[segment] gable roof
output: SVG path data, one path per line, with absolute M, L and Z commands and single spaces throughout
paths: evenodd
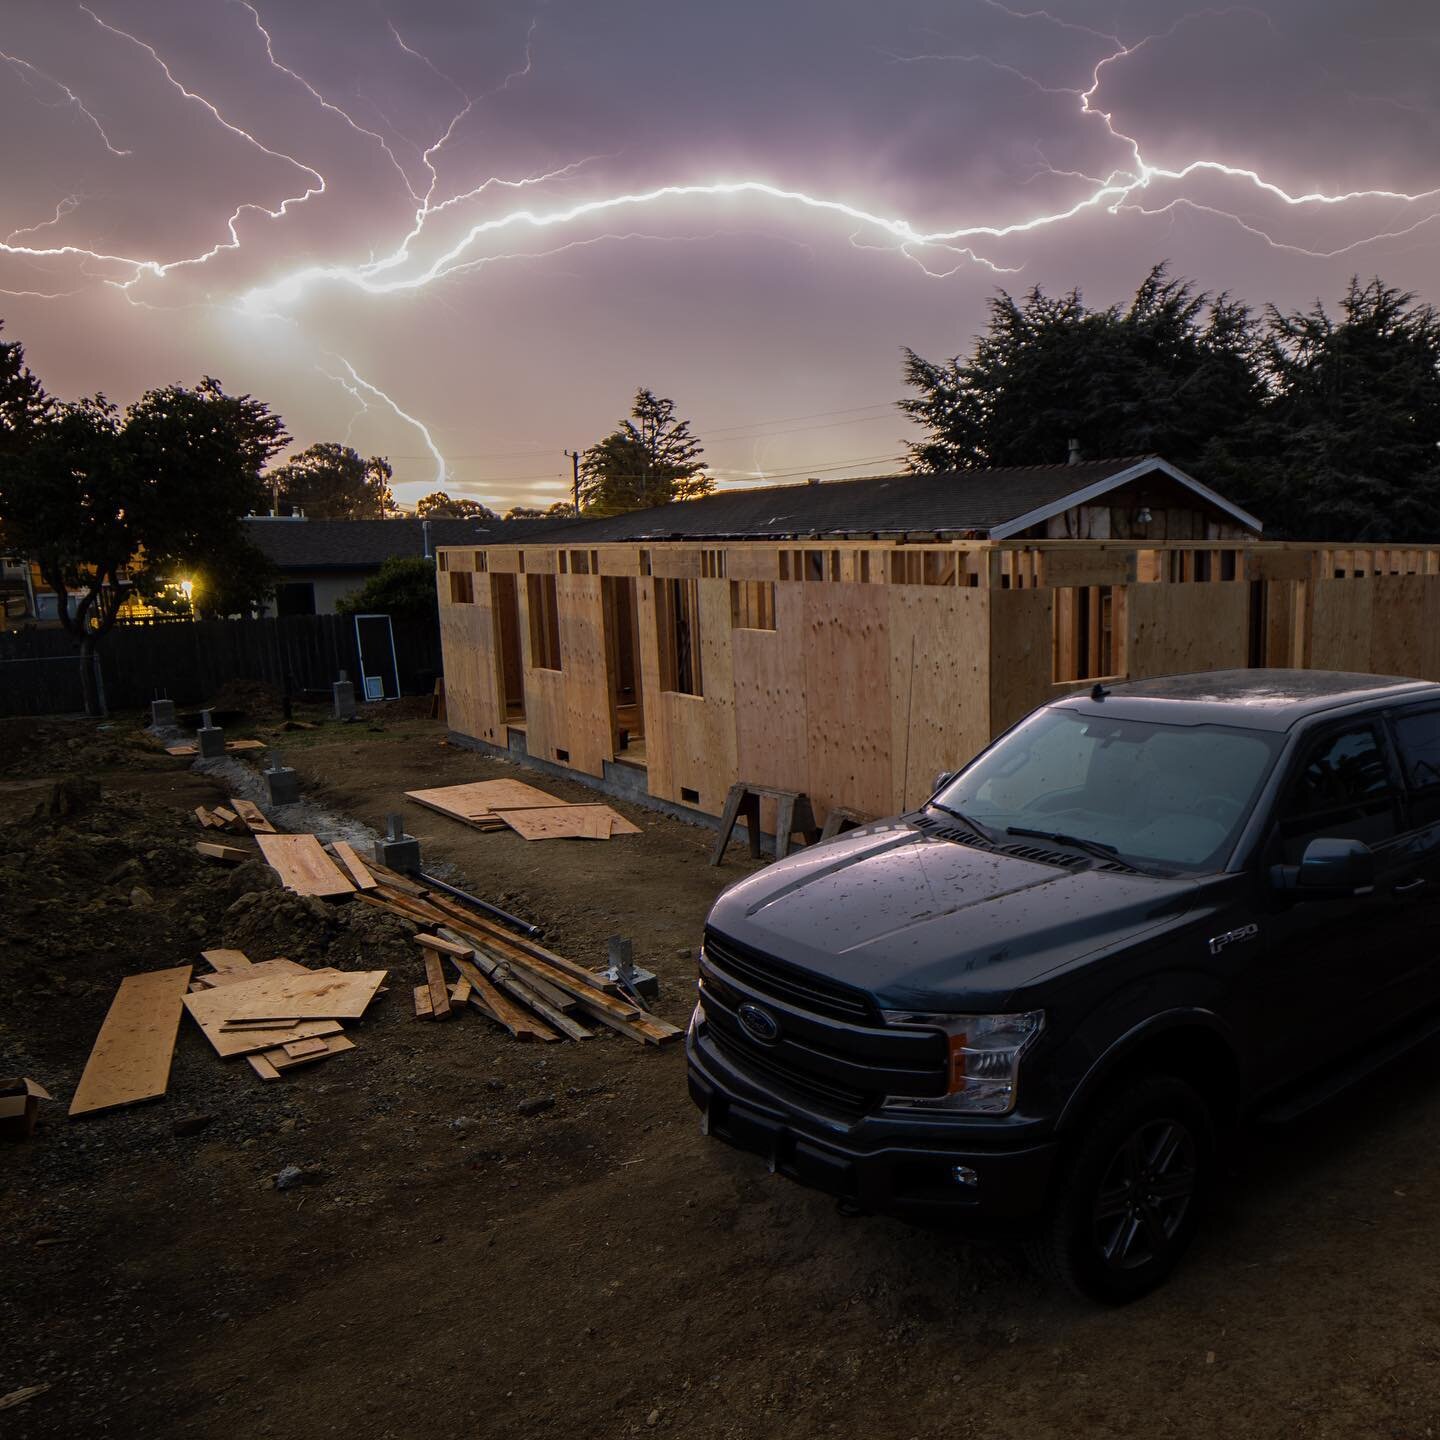
M 425 553 L 424 523 L 421 519 L 351 520 L 316 520 L 251 516 L 246 518 L 246 536 L 280 571 L 353 571 L 377 569 L 386 559 L 396 556 L 422 557 Z M 568 522 L 556 519 L 489 521 L 467 519 L 436 519 L 429 521 L 431 551 L 441 545 L 524 543 Z
M 894 475 L 719 491 L 708 496 L 596 520 L 560 520 L 542 539 L 562 544 L 671 539 L 771 539 L 858 536 L 889 537 L 910 534 L 978 535 L 994 540 L 1006 539 L 1076 505 L 1087 503 L 1128 482 L 1160 472 L 1257 534 L 1263 527 L 1259 520 L 1156 455 L 1069 464 Z

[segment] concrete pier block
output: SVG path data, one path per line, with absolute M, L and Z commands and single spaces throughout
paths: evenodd
M 403 873 L 418 871 L 420 867 L 420 847 L 418 839 L 403 832 L 403 818 L 398 814 L 392 814 L 387 817 L 387 834 L 374 843 L 374 858 L 377 863 Z
M 297 803 L 300 797 L 298 773 L 292 768 L 284 766 L 278 753 L 273 750 L 270 754 L 270 766 L 261 773 L 267 785 L 271 805 L 285 805 Z
M 348 678 L 345 671 L 341 671 L 339 679 L 332 684 L 333 718 L 341 720 L 355 719 L 357 712 L 354 685 Z
M 173 728 L 176 723 L 175 701 L 168 699 L 157 699 L 152 702 L 151 709 L 152 713 L 151 724 L 155 729 Z
M 222 758 L 225 754 L 225 740 L 223 728 L 213 725 L 210 711 L 205 709 L 202 713 L 202 723 L 196 734 L 196 738 L 199 757 L 203 759 L 214 758 Z

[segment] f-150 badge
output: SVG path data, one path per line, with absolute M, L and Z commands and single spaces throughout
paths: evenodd
M 1251 923 L 1210 938 L 1207 944 L 1212 955 L 1218 955 L 1229 945 L 1251 940 L 1259 934 L 1259 926 L 1255 923 Z

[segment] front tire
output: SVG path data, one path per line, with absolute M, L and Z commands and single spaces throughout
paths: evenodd
M 1126 1303 L 1148 1293 L 1167 1278 L 1193 1237 L 1215 1170 L 1214 1118 L 1196 1089 L 1175 1077 L 1152 1075 L 1112 1095 L 1091 1121 L 1062 1173 L 1056 1196 L 1029 1253 L 1039 1269 L 1083 1297 L 1113 1304 Z

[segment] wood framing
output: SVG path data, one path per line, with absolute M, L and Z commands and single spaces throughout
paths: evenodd
M 1238 536 L 1185 542 L 1054 540 L 916 542 L 844 540 L 637 542 L 441 550 L 440 609 L 451 729 L 502 748 L 519 732 L 530 757 L 600 779 L 616 764 L 642 767 L 649 795 L 716 816 L 737 779 L 808 794 L 821 821 L 834 806 L 878 816 L 913 806 L 928 794 L 936 771 L 957 767 L 1032 708 L 1066 689 L 1108 679 L 1246 666 L 1308 667 L 1440 678 L 1440 547 L 1342 547 L 1269 542 Z M 452 584 L 454 572 L 474 572 L 472 587 Z

